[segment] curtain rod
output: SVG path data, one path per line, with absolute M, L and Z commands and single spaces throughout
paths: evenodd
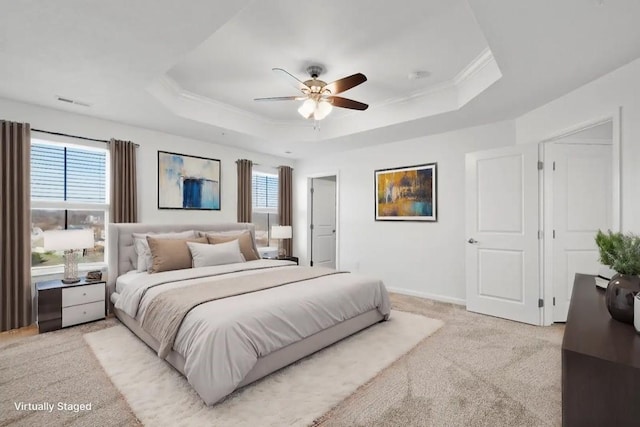
M 274 169 L 278 169 L 281 167 L 286 167 L 286 166 L 290 167 L 291 166 L 285 165 L 274 166 L 268 165 L 262 165 L 261 163 L 253 162 L 252 161 L 252 166 L 266 166 Z M 240 160 L 246 160 L 244 159 L 239 159 L 235 161 L 236 165 Z M 292 170 L 294 169 L 292 168 L 291 168 Z
M 55 132 L 43 130 L 32 128 L 31 130 L 35 132 L 37 132 L 54 135 L 61 136 L 69 137 L 84 140 L 98 142 L 102 142 L 108 144 L 111 142 L 108 140 L 106 140 L 91 138 L 80 136 L 57 132 Z M 133 144 L 137 147 L 139 147 L 139 144 Z

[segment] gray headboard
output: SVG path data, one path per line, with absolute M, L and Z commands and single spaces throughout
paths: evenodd
M 255 247 L 255 228 L 254 224 L 248 223 L 229 223 L 207 224 L 155 224 L 133 223 L 114 223 L 108 225 L 108 240 L 109 244 L 108 257 L 108 274 L 107 285 L 109 296 L 114 290 L 117 277 L 134 269 L 134 261 L 137 257 L 134 248 L 134 244 L 133 233 L 155 233 L 178 232 L 191 230 L 202 231 L 219 231 L 248 230 L 251 232 Z

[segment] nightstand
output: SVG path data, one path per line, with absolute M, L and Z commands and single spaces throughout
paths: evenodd
M 100 280 L 88 281 L 84 277 L 79 282 L 71 284 L 65 284 L 60 280 L 54 280 L 36 283 L 38 311 L 38 327 L 40 333 L 55 330 L 62 328 L 105 318 L 106 282 Z
M 274 259 L 281 260 L 287 260 L 296 262 L 297 265 L 299 265 L 299 259 L 298 257 L 290 256 L 284 256 L 280 257 L 280 256 Z

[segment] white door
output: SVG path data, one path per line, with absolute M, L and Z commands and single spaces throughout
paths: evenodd
M 336 268 L 336 184 L 335 177 L 312 178 L 312 197 L 311 235 L 312 239 L 311 250 L 311 265 Z
M 551 223 L 546 229 L 546 248 L 552 261 L 547 277 L 552 277 L 555 302 L 553 310 L 553 320 L 557 322 L 566 321 L 574 280 L 575 273 L 597 274 L 600 267 L 598 250 L 594 238 L 598 229 L 606 230 L 611 228 L 612 220 L 612 167 L 612 145 L 594 145 L 551 143 L 545 146 L 545 164 L 550 165 L 545 172 L 545 195 L 550 189 L 552 196 L 546 198 L 551 204 Z
M 541 310 L 538 303 L 540 292 L 539 279 L 538 208 L 538 148 L 536 144 L 526 144 L 467 154 L 466 159 L 466 280 L 467 292 L 466 296 L 467 310 L 537 325 L 541 324 Z

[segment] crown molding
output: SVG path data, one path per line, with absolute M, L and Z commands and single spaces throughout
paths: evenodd
M 260 115 L 248 111 L 214 99 L 206 96 L 189 91 L 183 88 L 173 79 L 167 75 L 163 75 L 158 79 L 158 83 L 172 94 L 175 98 L 195 103 L 207 105 L 207 107 L 233 114 L 239 115 L 245 119 L 258 121 L 267 124 L 273 124 L 279 120 L 269 119 Z
M 388 99 L 376 104 L 377 107 L 388 106 L 398 103 L 404 102 L 418 98 L 429 96 L 439 92 L 453 89 L 457 90 L 462 85 L 468 82 L 487 66 L 496 62 L 489 47 L 487 47 L 474 59 L 468 64 L 453 78 L 403 97 L 393 98 Z M 462 107 L 464 104 L 458 106 Z
M 464 82 L 472 78 L 476 74 L 483 69 L 488 65 L 495 61 L 492 53 L 489 47 L 487 47 L 473 60 L 462 70 L 452 79 L 453 84 L 459 86 Z

